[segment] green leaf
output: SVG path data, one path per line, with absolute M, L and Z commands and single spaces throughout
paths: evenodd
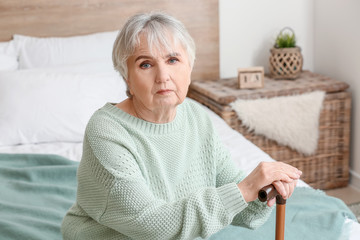
M 296 43 L 295 34 L 293 33 L 282 33 L 282 32 L 277 36 L 275 44 L 276 49 L 277 48 L 289 48 L 296 47 Z

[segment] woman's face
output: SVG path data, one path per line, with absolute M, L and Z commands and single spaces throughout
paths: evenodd
M 141 33 L 140 38 L 140 44 L 135 50 L 133 55 L 129 57 L 127 61 L 128 73 L 128 77 L 127 82 L 134 101 L 151 111 L 158 110 L 164 110 L 173 108 L 183 102 L 186 96 L 190 82 L 191 69 L 187 54 L 181 45 L 181 44 L 171 46 L 174 52 L 169 52 L 164 48 L 161 52 L 154 49 L 150 50 L 145 36 Z

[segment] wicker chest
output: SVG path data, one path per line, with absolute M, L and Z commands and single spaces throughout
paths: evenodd
M 188 96 L 205 105 L 222 117 L 231 127 L 241 133 L 248 139 L 276 160 L 288 163 L 302 170 L 303 172 L 302 179 L 314 188 L 325 189 L 329 189 L 347 186 L 349 178 L 349 156 L 350 134 L 351 100 L 351 96 L 349 92 L 345 91 L 349 86 L 344 82 L 338 81 L 322 75 L 313 73 L 305 70 L 297 80 L 275 80 L 268 77 L 264 78 L 264 88 L 256 89 L 237 89 L 237 79 L 222 79 L 214 81 L 195 81 L 191 84 Z M 316 153 L 310 156 L 306 156 L 286 146 L 280 145 L 276 142 L 261 135 L 256 135 L 243 126 L 236 114 L 228 104 L 238 99 L 248 99 L 267 98 L 300 94 L 317 90 L 326 91 L 326 93 L 319 119 L 319 139 Z

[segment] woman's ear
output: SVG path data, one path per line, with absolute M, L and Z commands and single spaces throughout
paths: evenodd
M 192 81 L 192 68 L 189 74 L 188 86 L 190 86 L 190 85 Z
M 126 81 L 127 85 L 128 92 L 129 92 L 132 97 L 134 95 L 132 90 L 131 89 L 131 83 L 130 85 L 131 81 L 129 81 L 129 79 L 124 80 Z

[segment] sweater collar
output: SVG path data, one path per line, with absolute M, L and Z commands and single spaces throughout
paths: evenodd
M 183 110 L 186 99 L 183 103 L 177 106 L 177 111 L 174 120 L 168 123 L 161 123 L 163 124 L 149 122 L 145 120 L 135 117 L 125 112 L 117 107 L 112 103 L 106 103 L 102 109 L 114 116 L 121 123 L 129 126 L 140 131 L 145 132 L 152 134 L 167 134 L 175 131 L 180 128 L 182 121 L 183 123 L 184 115 Z

